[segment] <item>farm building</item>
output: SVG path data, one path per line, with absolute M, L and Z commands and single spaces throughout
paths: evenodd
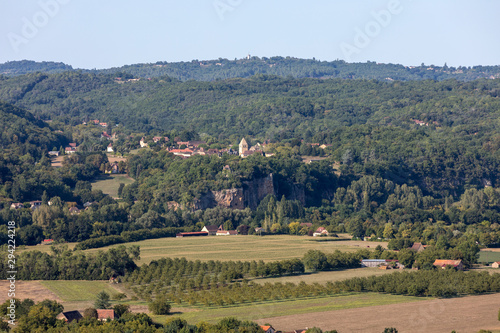
M 42 201 L 37 200 L 35 201 L 30 201 L 30 205 L 31 209 L 36 210 L 34 209 L 38 209 L 42 204 Z
M 217 231 L 219 228 L 215 225 L 210 225 L 208 226 L 204 226 L 201 231 L 206 232 L 208 232 L 209 235 L 216 235 Z
M 424 248 L 427 247 L 421 244 L 423 243 L 419 243 L 415 242 L 410 249 L 417 252 L 420 252 L 426 249 Z
M 236 235 L 239 233 L 235 230 L 228 230 L 230 231 L 224 230 L 218 230 L 216 233 L 217 236 L 225 236 L 232 235 Z
M 378 267 L 378 266 L 386 264 L 386 260 L 384 259 L 362 259 L 361 264 L 362 267 Z
M 265 333 L 276 333 L 276 330 L 271 326 L 266 325 L 264 326 L 260 326 Z
M 323 227 L 319 227 L 313 234 L 314 237 L 321 236 L 328 236 L 328 231 Z
M 390 267 L 388 266 L 393 266 L 396 268 L 404 269 L 404 266 L 400 264 L 398 260 L 382 259 L 362 259 L 361 262 L 361 267 L 379 267 L 384 266 L 388 268 Z
M 437 267 L 442 267 L 440 268 L 444 269 L 448 266 L 451 266 L 458 270 L 462 270 L 464 269 L 463 264 L 461 260 L 444 260 L 436 259 L 433 265 Z
M 97 309 L 97 319 L 100 321 L 104 321 L 113 320 L 117 318 L 115 311 L 112 309 Z
M 10 209 L 19 209 L 24 207 L 25 206 L 21 203 L 13 203 L 10 205 Z
M 495 262 L 490 266 L 493 268 L 500 268 L 500 261 L 499 262 Z
M 262 235 L 260 234 L 265 233 L 265 229 L 261 227 L 258 227 L 254 229 L 256 234 Z
M 66 311 L 68 312 L 63 312 L 59 314 L 56 318 L 56 319 L 63 320 L 68 323 L 73 321 L 77 321 L 83 318 L 83 317 L 79 311 Z
M 200 231 L 202 232 L 186 232 L 178 233 L 176 236 L 177 238 L 188 237 L 208 236 L 209 234 L 210 233 L 206 232 Z

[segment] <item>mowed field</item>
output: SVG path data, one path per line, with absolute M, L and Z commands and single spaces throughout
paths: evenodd
M 109 195 L 114 198 L 118 198 L 118 190 L 120 183 L 124 183 L 126 185 L 133 183 L 134 179 L 125 174 L 110 174 L 106 175 L 102 175 L 96 180 L 92 182 L 92 190 L 100 190 L 104 193 Z
M 399 272 L 401 271 L 396 269 L 384 270 L 376 268 L 366 268 L 359 268 L 342 270 L 308 273 L 301 275 L 285 276 L 273 278 L 262 278 L 252 279 L 252 281 L 259 284 L 272 283 L 287 283 L 289 282 L 297 284 L 303 282 L 310 284 L 316 283 L 323 284 L 330 282 L 340 281 L 353 278 L 359 278 L 373 276 L 377 276 Z
M 491 263 L 495 262 L 500 261 L 500 248 L 490 248 L 486 249 L 480 250 L 478 262 L 481 263 Z
M 188 260 L 199 260 L 203 261 L 216 260 L 227 261 L 231 260 L 238 261 L 258 260 L 269 261 L 297 258 L 302 258 L 305 252 L 309 250 L 320 250 L 327 253 L 337 250 L 349 252 L 356 251 L 360 249 L 373 249 L 379 244 L 386 248 L 387 243 L 381 242 L 369 242 L 345 240 L 333 241 L 324 241 L 318 242 L 314 237 L 284 235 L 262 236 L 247 236 L 240 235 L 236 236 L 221 236 L 174 238 L 162 238 L 129 243 L 124 245 L 139 245 L 141 250 L 141 259 L 138 263 L 139 265 L 166 257 L 175 258 L 180 258 L 184 257 Z M 97 251 L 93 249 L 88 252 Z
M 134 245 L 140 246 L 142 259 L 137 262 L 138 266 L 164 257 L 177 258 L 184 257 L 188 260 L 198 260 L 205 261 L 214 260 L 227 261 L 231 260 L 238 261 L 258 260 L 269 261 L 296 258 L 302 258 L 305 252 L 311 249 L 318 250 L 328 253 L 336 250 L 351 252 L 361 249 L 373 250 L 378 244 L 387 249 L 387 242 L 375 242 L 353 241 L 347 238 L 330 241 L 317 241 L 317 238 L 305 236 L 277 235 L 262 236 L 248 235 L 239 235 L 235 236 L 217 236 L 178 238 L 172 237 L 146 240 L 114 245 L 107 247 L 85 250 L 91 253 L 123 245 L 127 246 Z M 50 246 L 42 245 L 24 247 L 18 251 L 28 251 L 35 250 L 51 254 Z M 73 249 L 77 243 L 66 243 L 69 249 Z
M 500 323 L 497 318 L 500 304 L 500 293 L 486 295 L 447 299 L 426 299 L 420 302 L 408 302 L 386 305 L 380 305 L 350 309 L 273 317 L 264 317 L 256 321 L 261 324 L 272 323 L 274 328 L 280 330 L 291 330 L 315 326 L 320 327 L 324 330 L 337 330 L 341 332 L 383 332 L 386 327 L 395 327 L 399 332 L 412 333 L 439 333 L 455 331 L 462 333 L 474 333 L 482 329 L 495 331 L 500 330 Z
M 250 305 L 216 308 L 212 309 L 176 308 L 178 316 L 193 324 L 203 321 L 215 323 L 226 317 L 236 317 L 241 320 L 250 320 L 254 321 L 265 318 L 271 318 L 286 315 L 294 316 L 302 314 L 306 315 L 312 313 L 322 313 L 326 311 L 332 311 L 346 309 L 362 308 L 390 304 L 396 304 L 412 302 L 420 302 L 425 299 L 415 297 L 372 293 L 349 293 L 335 296 L 297 300 L 279 301 L 249 304 Z M 168 316 L 152 316 L 156 322 L 165 322 Z M 275 326 L 274 322 L 263 320 L 263 323 L 271 323 L 275 328 L 280 329 L 280 327 Z

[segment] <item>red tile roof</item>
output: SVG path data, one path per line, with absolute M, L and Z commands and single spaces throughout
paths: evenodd
M 182 237 L 199 236 L 206 236 L 210 233 L 206 232 L 182 232 L 177 234 L 176 237 Z
M 115 311 L 112 309 L 96 309 L 98 318 L 96 319 L 101 320 L 114 319 L 116 318 Z
M 440 266 L 442 267 L 450 265 L 451 266 L 455 267 L 459 266 L 462 262 L 461 260 L 444 260 L 436 259 L 433 265 L 436 266 Z

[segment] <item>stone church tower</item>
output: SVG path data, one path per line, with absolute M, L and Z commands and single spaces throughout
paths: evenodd
M 249 148 L 248 144 L 245 139 L 244 137 L 239 144 L 239 154 L 240 156 L 244 154 L 243 153 L 249 150 Z

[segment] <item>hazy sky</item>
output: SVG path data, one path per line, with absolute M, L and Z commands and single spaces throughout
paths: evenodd
M 344 59 L 350 62 L 362 62 L 371 61 L 409 65 L 431 64 L 438 65 L 500 65 L 500 1 L 496 0 L 304 0 L 147 0 L 141 1 L 111 0 L 0 0 L 0 62 L 26 59 L 40 61 L 60 61 L 78 68 L 105 68 L 143 62 L 204 60 L 222 58 L 241 58 L 249 54 L 261 57 L 286 56 L 324 60 Z

